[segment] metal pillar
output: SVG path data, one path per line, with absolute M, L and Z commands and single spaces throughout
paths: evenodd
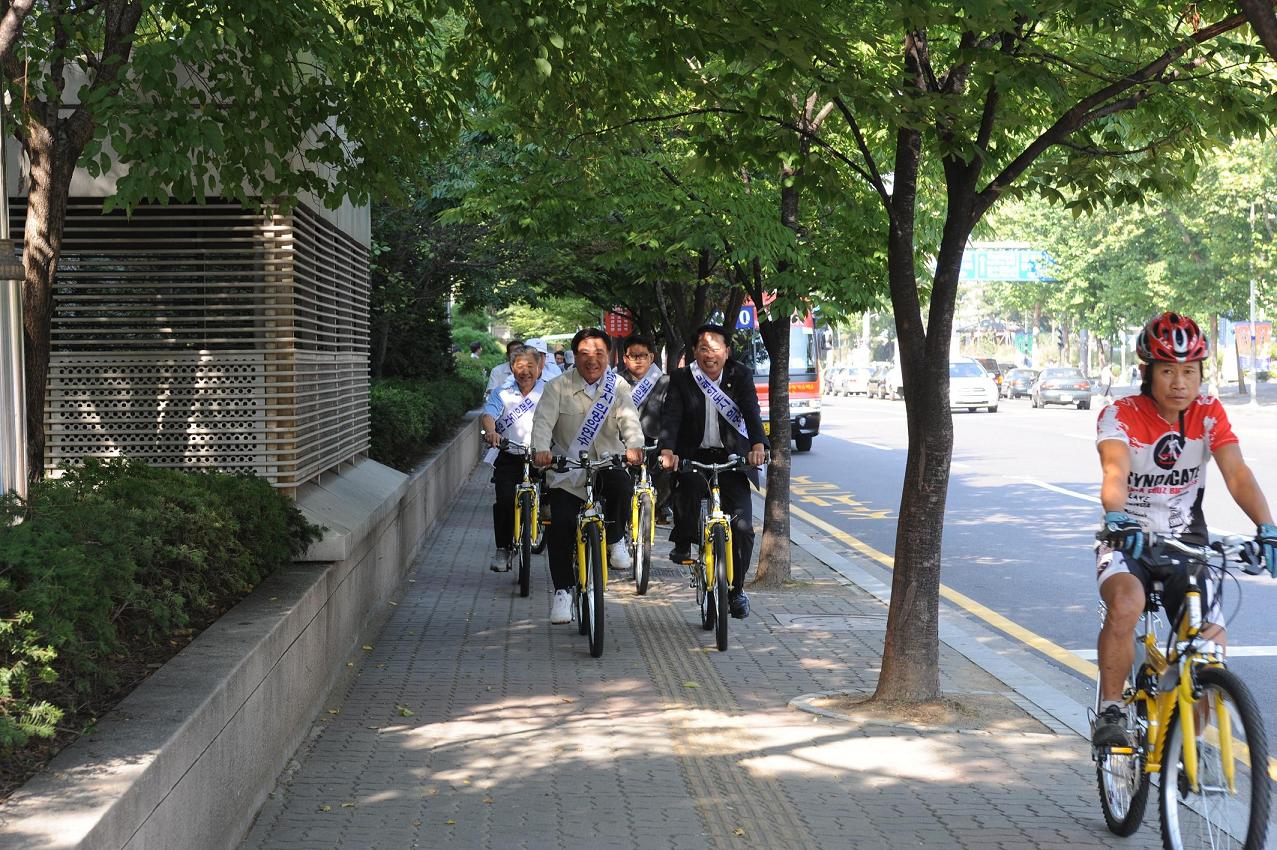
M 4 126 L 4 104 L 0 104 L 0 493 L 14 492 L 25 499 L 27 488 L 27 460 L 25 378 L 23 339 L 22 268 L 14 259 L 14 250 L 10 238 L 7 178 L 7 137 Z

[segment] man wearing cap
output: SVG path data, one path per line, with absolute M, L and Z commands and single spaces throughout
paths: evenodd
M 548 381 L 562 374 L 562 369 L 555 363 L 548 360 L 548 345 L 542 338 L 528 340 L 527 345 L 537 351 L 540 357 L 542 369 L 542 379 Z

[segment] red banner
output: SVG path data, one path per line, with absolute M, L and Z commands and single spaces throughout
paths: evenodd
M 614 307 L 604 314 L 604 331 L 613 338 L 627 337 L 633 334 L 634 326 L 631 313 L 627 308 L 619 307 Z

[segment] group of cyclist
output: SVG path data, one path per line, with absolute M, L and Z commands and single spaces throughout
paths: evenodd
M 576 515 L 584 500 L 586 470 L 551 469 L 555 456 L 578 458 L 583 451 L 591 460 L 619 454 L 630 468 L 649 464 L 661 514 L 673 517 L 671 561 L 690 562 L 699 503 L 707 488 L 700 474 L 679 471 L 680 458 L 715 464 L 737 454 L 753 467 L 763 464 L 767 442 L 751 372 L 731 358 L 730 336 L 723 326 L 707 323 L 696 330 L 692 363 L 667 375 L 658 366 L 654 342 L 639 335 L 623 340 L 619 368 L 611 367 L 612 339 L 599 328 L 581 329 L 571 340 L 572 364 L 548 380 L 543 374 L 545 354 L 515 340 L 507 347 L 507 367 L 492 385 L 481 419 L 495 486 L 493 521 L 496 550 L 490 567 L 495 571 L 510 570 L 514 495 L 524 469 L 520 446 L 532 453 L 534 466 L 545 471 L 545 513 L 550 519 L 545 541 L 554 593 L 550 616 L 553 625 L 571 622 L 575 528 L 567 519 Z M 749 601 L 743 587 L 753 548 L 751 479 L 757 484 L 756 470 L 725 473 L 720 478 L 723 508 L 733 516 L 734 577 L 729 596 L 730 614 L 740 619 L 749 615 Z M 633 567 L 626 542 L 633 480 L 627 468 L 601 469 L 595 480 L 595 496 L 603 503 L 610 570 L 623 573 Z M 645 457 L 644 446 L 656 445 L 658 457 Z
M 523 457 L 499 448 L 503 441 L 530 447 L 536 467 L 547 469 L 556 455 L 600 457 L 622 453 L 628 465 L 650 464 L 662 513 L 673 508 L 671 561 L 689 562 L 696 533 L 697 508 L 707 486 L 699 474 L 678 472 L 680 458 L 717 464 L 733 454 L 748 459 L 749 473 L 731 472 L 721 476 L 722 505 L 732 517 L 735 571 L 729 599 L 732 616 L 748 617 L 750 603 L 743 587 L 754 544 L 750 482 L 756 483 L 767 445 L 751 372 L 731 357 L 730 335 L 721 325 L 705 324 L 696 331 L 692 362 L 668 375 L 658 367 L 653 341 L 637 336 L 624 341 L 618 369 L 611 368 L 611 337 L 595 327 L 579 331 L 571 341 L 572 363 L 550 380 L 544 379 L 545 352 L 514 342 L 508 349 L 508 375 L 492 388 L 481 419 L 494 469 L 494 570 L 509 570 L 514 490 L 522 471 Z M 1270 507 L 1243 457 L 1221 401 L 1200 393 L 1209 344 L 1196 321 L 1169 311 L 1152 319 L 1137 337 L 1136 352 L 1142 365 L 1140 391 L 1103 408 L 1096 428 L 1102 473 L 1101 502 L 1105 512 L 1096 553 L 1096 580 L 1107 613 L 1099 636 L 1100 704 L 1092 740 L 1097 747 L 1123 746 L 1129 741 L 1120 699 L 1134 650 L 1129 636 L 1144 609 L 1153 578 L 1142 558 L 1148 533 L 1171 535 L 1200 545 L 1209 542 L 1202 506 L 1208 461 L 1214 459 L 1234 500 L 1256 525 L 1255 548 L 1257 563 L 1277 575 L 1277 530 Z M 625 469 L 601 471 L 598 481 L 606 518 L 610 565 L 623 572 L 631 567 L 626 539 L 632 479 Z M 553 624 L 570 622 L 574 532 L 569 522 L 551 523 L 547 534 L 549 565 L 555 590 L 550 620 Z M 584 494 L 583 470 L 546 471 L 547 513 L 552 517 L 574 517 Z M 1224 646 L 1226 622 L 1216 595 L 1205 589 L 1205 636 Z M 1172 617 L 1186 591 L 1185 579 L 1168 578 L 1162 598 Z M 660 457 L 646 458 L 641 447 L 655 443 Z

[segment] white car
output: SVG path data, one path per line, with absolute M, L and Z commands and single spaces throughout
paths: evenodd
M 952 359 L 949 366 L 949 374 L 950 410 L 966 409 L 972 413 L 982 406 L 992 413 L 998 411 L 999 391 L 995 381 L 974 358 L 963 357 Z

